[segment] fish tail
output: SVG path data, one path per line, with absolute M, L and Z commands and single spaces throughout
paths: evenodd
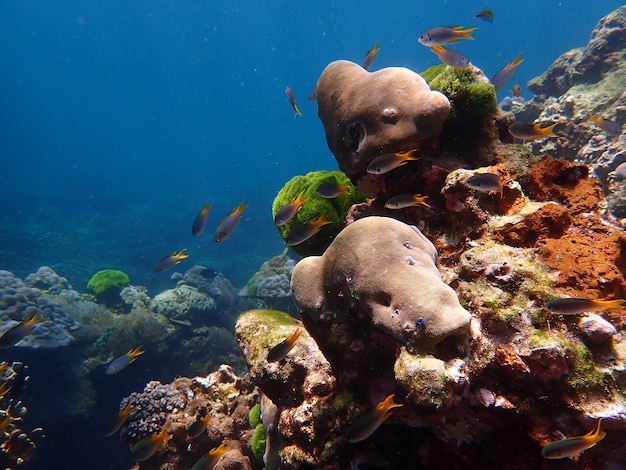
M 247 209 L 248 205 L 245 204 L 244 201 L 241 201 L 239 205 L 231 212 L 231 214 L 236 212 L 241 213 L 245 210 Z
M 465 39 L 473 40 L 475 39 L 471 34 L 474 30 L 479 29 L 476 27 L 469 27 L 471 28 L 462 29 L 458 29 L 457 32 L 459 36 Z
M 535 124 L 535 129 L 538 133 L 539 134 L 546 137 L 558 137 L 555 133 L 554 135 L 553 128 L 559 123 L 556 123 L 542 128 L 541 129 L 540 124 Z
M 30 325 L 35 325 L 39 323 L 45 322 L 46 320 L 39 317 L 39 315 L 41 312 L 41 310 L 38 310 L 29 320 L 24 323 Z
M 620 308 L 624 307 L 626 303 L 626 299 L 618 299 L 614 300 L 602 300 L 596 301 L 605 308 Z
M 186 249 L 187 248 L 185 248 L 181 250 L 177 253 L 174 253 L 174 256 L 179 258 L 182 259 L 186 258 L 190 255 L 188 255 L 184 253 Z
M 324 225 L 332 223 L 333 222 L 327 219 L 326 218 L 326 213 L 322 211 L 322 214 L 317 218 L 312 221 L 311 224 L 317 226 L 324 226 Z
M 516 67 L 520 65 L 525 59 L 523 58 L 521 58 L 522 52 L 520 52 L 513 60 L 509 65 L 513 67 Z
M 298 205 L 299 206 L 303 205 L 308 199 L 303 199 L 303 194 L 304 196 L 305 191 L 303 190 L 292 200 L 294 204 Z

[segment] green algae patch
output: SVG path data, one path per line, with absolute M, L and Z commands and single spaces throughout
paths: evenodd
M 284 225 L 276 227 L 284 241 L 295 227 L 306 224 L 318 218 L 323 214 L 331 223 L 323 226 L 319 232 L 308 240 L 292 247 L 296 253 L 302 256 L 313 254 L 320 254 L 345 225 L 345 219 L 352 205 L 365 201 L 365 195 L 358 190 L 343 172 L 320 170 L 296 176 L 289 180 L 277 194 L 272 205 L 272 214 L 274 218 L 277 212 L 300 194 L 306 201 L 294 217 Z M 330 199 L 323 198 L 317 194 L 317 189 L 321 183 L 333 183 L 349 186 L 349 193 Z
M 251 445 L 252 452 L 255 457 L 259 462 L 263 462 L 263 457 L 265 452 L 266 446 L 266 437 L 264 429 L 263 424 L 258 424 L 254 429 Z
M 120 293 L 123 288 L 129 285 L 129 278 L 123 271 L 107 269 L 108 270 L 102 270 L 94 274 L 88 283 L 87 286 L 88 291 L 94 295 L 99 302 L 109 306 L 113 306 L 121 302 Z
M 412 404 L 427 409 L 437 409 L 441 407 L 444 401 L 448 396 L 445 363 L 441 360 L 431 356 L 418 356 L 410 353 L 403 347 L 394 365 L 394 374 L 397 381 L 407 393 L 410 396 Z
M 260 404 L 256 403 L 251 409 L 249 413 L 249 421 L 250 427 L 254 429 L 255 428 L 260 424 L 261 424 L 261 408 Z
M 251 348 L 246 355 L 251 361 L 265 360 L 268 349 L 278 344 L 292 334 L 296 327 L 300 326 L 299 321 L 287 313 L 279 311 L 266 309 L 254 309 L 243 313 L 238 319 L 236 325 L 236 338 L 239 345 L 246 344 Z

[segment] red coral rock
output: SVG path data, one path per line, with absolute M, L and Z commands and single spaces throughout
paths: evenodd
M 528 216 L 518 223 L 512 224 L 507 224 L 495 230 L 493 238 L 497 241 L 516 247 L 531 247 L 536 245 L 538 241 L 550 238 L 560 238 L 571 225 L 572 219 L 568 210 L 556 204 L 548 204 Z

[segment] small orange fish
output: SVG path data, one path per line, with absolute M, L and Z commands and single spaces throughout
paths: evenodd
M 192 225 L 192 235 L 195 237 L 199 236 L 204 230 L 207 222 L 208 218 L 209 211 L 211 207 L 206 201 L 203 207 L 198 214 L 195 219 Z
M 141 355 L 146 351 L 141 350 L 141 346 L 136 348 L 129 351 L 123 355 L 116 358 L 110 362 L 106 370 L 106 374 L 111 375 L 116 374 L 132 363 Z
M 215 241 L 219 243 L 224 241 L 229 238 L 232 233 L 240 221 L 243 213 L 248 206 L 244 204 L 244 200 L 226 216 L 218 226 L 215 232 Z
M 553 442 L 545 446 L 542 450 L 542 456 L 547 459 L 557 459 L 570 458 L 575 459 L 583 452 L 594 446 L 606 436 L 606 432 L 602 431 L 601 428 L 602 419 L 599 419 L 596 430 L 592 430 L 587 434 L 577 437 L 569 438 Z
M 581 313 L 606 309 L 619 308 L 626 308 L 626 299 L 604 300 L 599 299 L 597 300 L 582 298 L 560 298 L 547 302 L 544 307 L 551 312 L 563 315 L 572 315 Z
M 351 189 L 350 185 L 343 185 L 339 183 L 327 182 L 319 185 L 316 191 L 317 194 L 323 198 L 330 199 L 338 197 L 342 195 L 349 195 Z
M 597 126 L 604 131 L 606 135 L 611 136 L 617 136 L 621 134 L 622 129 L 621 125 L 615 122 L 598 115 L 590 114 L 590 120 Z
M 326 219 L 326 214 L 322 213 L 319 217 L 303 225 L 296 226 L 286 237 L 285 241 L 288 246 L 294 246 L 302 243 L 310 238 L 319 232 L 323 226 L 332 223 L 332 222 Z
M 184 253 L 185 249 L 178 252 L 173 252 L 169 255 L 161 259 L 155 269 L 155 273 L 161 273 L 166 271 L 179 264 L 183 259 L 188 258 L 188 255 Z
M 4 332 L 0 338 L 0 349 L 5 349 L 13 346 L 31 333 L 37 324 L 47 321 L 46 319 L 40 319 L 39 316 L 40 311 L 38 311 L 28 320 L 25 319 L 20 323 Z
M 509 63 L 503 68 L 495 74 L 491 80 L 491 82 L 494 86 L 496 93 L 503 89 L 505 85 L 510 79 L 513 75 L 516 69 L 525 59 L 520 58 L 522 53 L 519 53 L 514 59 L 511 63 Z
M 425 32 L 418 38 L 418 42 L 424 46 L 431 47 L 435 45 L 444 45 L 456 43 L 461 39 L 467 39 L 471 40 L 475 39 L 471 34 L 478 27 L 473 27 L 465 29 L 461 26 L 454 27 L 435 27 L 430 29 Z
M 380 49 L 378 45 L 378 41 L 376 41 L 374 46 L 370 49 L 369 50 L 367 54 L 365 55 L 362 66 L 365 70 L 369 71 L 370 68 Z
M 165 424 L 159 433 L 154 433 L 136 443 L 131 450 L 131 458 L 135 461 L 139 462 L 146 461 L 156 453 L 170 437 L 166 429 L 166 425 Z
M 223 456 L 225 454 L 231 450 L 226 444 L 222 443 L 221 445 L 212 449 L 206 454 L 199 459 L 193 466 L 190 470 L 211 470 Z
M 391 409 L 402 406 L 402 404 L 398 404 L 393 401 L 394 395 L 391 394 L 378 404 L 372 412 L 353 423 L 348 430 L 346 436 L 349 442 L 354 443 L 367 439 L 370 435 L 374 433 L 379 426 L 391 415 Z
M 304 190 L 297 197 L 292 198 L 290 202 L 279 209 L 276 213 L 274 220 L 275 226 L 280 226 L 285 224 L 295 216 L 302 206 L 308 199 L 303 199 Z
M 401 209 L 409 207 L 421 205 L 427 207 L 432 207 L 426 203 L 427 196 L 422 196 L 419 194 L 401 194 L 391 197 L 385 204 L 385 208 L 390 209 Z
M 132 411 L 132 407 L 128 403 L 123 409 L 116 414 L 110 422 L 105 429 L 104 437 L 109 437 L 115 434 L 121 427 L 125 423 L 129 416 Z
M 302 114 L 301 112 L 297 106 L 294 93 L 291 87 L 287 86 L 285 89 L 285 93 L 290 104 L 295 114 L 294 113 L 294 118 L 297 116 L 301 116 Z
M 553 129 L 557 124 L 553 124 L 542 128 L 539 123 L 533 125 L 521 122 L 514 122 L 509 128 L 509 133 L 519 140 L 530 141 L 542 139 L 546 137 L 554 138 L 559 137 L 553 133 Z
M 367 172 L 371 174 L 384 174 L 409 162 L 419 160 L 420 156 L 415 156 L 417 149 L 407 151 L 385 154 L 375 158 L 370 162 L 367 168 Z
M 450 66 L 454 68 L 465 68 L 469 66 L 469 60 L 462 54 L 457 51 L 450 49 L 445 49 L 444 47 L 437 45 L 432 45 L 431 51 L 439 57 L 441 61 Z
M 192 423 L 188 429 L 188 434 L 190 438 L 195 438 L 201 435 L 206 429 L 209 422 L 212 420 L 212 416 L 208 414 L 205 416 L 197 419 Z
M 269 351 L 267 358 L 267 362 L 278 362 L 285 358 L 294 346 L 297 340 L 300 336 L 302 332 L 302 328 L 297 327 L 293 334 L 275 346 Z

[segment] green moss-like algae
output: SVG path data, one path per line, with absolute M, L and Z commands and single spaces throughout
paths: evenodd
M 252 361 L 260 358 L 264 359 L 267 353 L 267 349 L 276 345 L 288 337 L 294 328 L 299 326 L 299 322 L 293 317 L 287 313 L 274 310 L 260 309 L 255 309 L 244 312 L 237 321 L 236 332 L 238 338 L 247 338 L 246 342 L 255 347 L 251 355 Z
M 110 290 L 117 291 L 118 293 L 129 284 L 129 278 L 123 271 L 107 269 L 108 270 L 101 270 L 94 274 L 88 283 L 87 288 L 94 295 L 99 296 Z
M 314 236 L 302 243 L 293 247 L 294 251 L 303 256 L 314 254 L 320 254 L 345 225 L 345 219 L 351 206 L 365 200 L 364 194 L 357 190 L 343 172 L 321 170 L 302 175 L 298 175 L 289 180 L 277 194 L 272 205 L 272 215 L 275 216 L 279 209 L 286 205 L 301 193 L 306 201 L 293 219 L 277 228 L 282 238 L 286 239 L 289 233 L 297 226 L 305 224 L 319 217 L 324 213 L 326 219 L 332 222 L 325 226 Z M 348 185 L 351 193 L 331 199 L 325 199 L 318 195 L 316 191 L 320 184 L 328 182 Z
M 266 444 L 266 438 L 264 429 L 262 424 L 258 424 L 254 429 L 251 446 L 252 452 L 255 457 L 259 462 L 263 462 L 263 456 L 265 452 Z
M 249 423 L 251 428 L 256 428 L 260 423 L 261 425 L 261 408 L 260 404 L 256 403 L 251 409 L 249 413 Z

